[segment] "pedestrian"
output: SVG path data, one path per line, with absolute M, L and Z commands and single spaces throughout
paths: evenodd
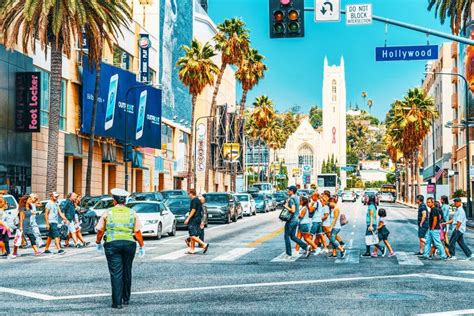
M 45 244 L 42 238 L 42 236 L 38 225 L 36 219 L 37 213 L 38 215 L 37 207 L 41 206 L 41 203 L 37 194 L 32 193 L 31 192 L 29 201 L 31 208 L 32 215 L 31 218 L 31 224 L 35 237 L 35 241 L 38 247 L 40 248 L 44 247 Z
M 84 240 L 81 230 L 81 225 L 80 227 L 81 222 L 78 213 L 79 215 L 80 209 L 80 203 L 81 199 L 80 195 L 77 195 L 75 201 L 74 200 L 75 212 L 75 218 L 76 226 L 75 224 L 76 231 L 76 235 L 78 240 L 82 243 L 83 247 L 86 247 L 91 243 Z
M 317 191 L 312 194 L 312 200 L 309 209 L 311 214 L 313 214 L 312 219 L 311 233 L 314 237 L 314 241 L 317 246 L 322 246 L 324 252 L 328 253 L 326 241 L 322 227 L 323 207 L 320 200 L 320 195 Z M 321 252 L 321 248 L 317 247 L 315 251 L 315 255 L 317 255 Z
M 369 236 L 376 232 L 377 228 L 377 214 L 376 199 L 375 195 L 370 195 L 368 201 L 368 205 L 366 213 L 366 229 L 365 236 Z M 366 245 L 366 251 L 362 256 L 366 257 L 370 257 L 371 256 L 371 252 L 370 245 Z
M 428 221 L 429 225 L 429 229 L 425 236 L 426 240 L 422 259 L 430 259 L 430 251 L 433 244 L 436 248 L 440 254 L 442 260 L 446 260 L 447 258 L 445 251 L 440 239 L 440 222 L 442 218 L 442 209 L 438 201 L 436 206 L 434 199 L 430 196 L 427 200 L 427 205 L 430 209 L 429 217 Z
M 58 199 L 59 195 L 56 191 L 50 194 L 50 199 L 47 203 L 45 207 L 45 216 L 46 228 L 48 231 L 48 235 L 45 247 L 44 254 L 50 254 L 52 253 L 49 249 L 51 243 L 54 239 L 55 246 L 58 254 L 65 254 L 64 250 L 60 246 L 60 233 L 58 228 L 59 222 L 60 217 L 65 224 L 69 224 L 66 218 L 60 209 L 58 203 Z
M 340 244 L 337 239 L 337 237 L 341 229 L 340 216 L 341 215 L 340 210 L 337 206 L 337 198 L 333 197 L 329 199 L 330 217 L 330 232 L 329 236 L 330 242 L 332 246 L 332 254 L 329 256 L 332 258 L 337 258 L 337 250 L 339 250 L 341 258 L 345 258 L 345 250 Z
M 322 228 L 323 232 L 328 239 L 329 241 L 331 228 L 330 229 L 331 224 L 330 211 L 329 203 L 330 195 L 323 193 L 322 197 L 321 198 L 322 209 L 321 214 L 322 212 Z M 327 247 L 323 249 L 323 253 L 329 253 L 329 251 Z
M 190 189 L 188 194 L 191 199 L 190 208 L 189 214 L 184 223 L 186 225 L 188 225 L 189 235 L 190 238 L 189 247 L 185 252 L 189 254 L 194 254 L 195 248 L 196 243 L 200 245 L 203 249 L 203 255 L 207 252 L 209 247 L 209 243 L 205 243 L 200 239 L 203 223 L 202 219 L 203 209 L 202 204 L 196 193 L 195 189 Z
M 300 204 L 299 223 L 298 238 L 302 237 L 309 246 L 311 248 L 310 252 L 313 250 L 319 249 L 313 241 L 313 236 L 311 233 L 311 222 L 309 216 L 309 198 L 303 195 L 300 199 Z M 297 252 L 299 250 L 299 246 L 297 243 L 296 248 Z
M 306 251 L 306 256 L 309 256 L 311 249 L 308 245 L 296 236 L 299 220 L 299 200 L 296 194 L 297 190 L 297 186 L 288 186 L 288 192 L 289 198 L 283 206 L 286 209 L 292 214 L 291 219 L 285 223 L 284 236 L 286 252 L 286 258 L 288 259 L 292 257 L 292 253 L 291 240 L 300 245 L 300 247 Z
M 448 223 L 450 219 L 450 209 L 448 196 L 445 195 L 441 196 L 441 205 L 443 217 L 443 223 L 442 223 L 444 235 L 444 240 L 443 240 L 446 246 L 448 247 L 449 243 L 449 235 L 450 225 L 446 223 Z
M 466 244 L 464 240 L 464 235 L 466 231 L 466 227 L 467 221 L 466 214 L 464 209 L 460 198 L 454 198 L 454 204 L 456 208 L 456 211 L 453 217 L 448 223 L 454 225 L 454 229 L 449 242 L 449 249 L 451 256 L 451 261 L 456 259 L 455 255 L 455 251 L 456 243 L 459 245 L 467 257 L 466 260 L 469 260 L 473 258 L 472 253 L 470 249 Z
M 392 257 L 396 255 L 389 241 L 388 242 L 388 237 L 390 233 L 386 226 L 385 219 L 387 216 L 386 210 L 382 208 L 378 210 L 378 214 L 377 235 L 378 233 L 379 244 L 383 241 L 385 245 L 385 247 L 381 247 L 378 245 L 375 245 L 375 248 L 371 255 L 373 257 L 377 257 L 378 255 L 378 250 L 382 248 L 382 256 L 386 255 L 387 248 L 389 252 L 388 257 Z
M 414 253 L 419 256 L 423 256 L 425 244 L 426 242 L 426 235 L 429 229 L 429 223 L 427 218 L 428 214 L 428 209 L 425 203 L 424 202 L 424 198 L 421 194 L 416 197 L 416 202 L 418 205 L 418 231 L 419 245 L 419 249 L 418 253 Z
M 31 218 L 32 214 L 31 205 L 31 201 L 29 196 L 24 196 L 20 198 L 19 205 L 19 229 L 23 236 L 28 238 L 34 251 L 34 255 L 37 256 L 41 255 L 42 253 L 38 248 L 36 244 L 36 238 L 34 234 L 33 228 L 31 225 Z M 18 247 L 14 246 L 13 257 L 19 257 L 18 251 Z
M 80 245 L 78 242 L 77 234 L 76 234 L 78 222 L 78 218 L 76 215 L 76 209 L 74 203 L 77 197 L 77 196 L 73 191 L 67 195 L 67 198 L 61 206 L 61 209 L 69 223 L 68 226 L 68 236 L 65 242 L 65 247 L 69 247 L 69 243 L 71 236 L 74 243 L 74 247 L 81 248 L 85 245 Z
M 141 232 L 141 223 L 135 211 L 125 206 L 126 199 L 129 194 L 127 191 L 120 189 L 112 189 L 111 193 L 113 196 L 115 206 L 104 212 L 97 225 L 96 250 L 101 253 L 105 248 L 105 253 L 111 278 L 112 296 L 112 308 L 120 309 L 125 305 L 129 305 L 131 292 L 132 270 L 132 266 L 136 250 L 136 240 L 139 245 L 139 258 L 145 255 L 144 241 Z M 102 246 L 102 240 L 105 234 L 105 241 Z
M 4 211 L 7 207 L 7 204 L 2 195 L 0 195 L 0 241 L 1 247 L 0 251 L 2 256 L 8 259 L 12 259 L 16 258 L 12 256 L 10 250 L 9 240 L 11 236 L 11 233 L 10 228 L 7 224 L 7 223 L 3 221 L 3 215 Z

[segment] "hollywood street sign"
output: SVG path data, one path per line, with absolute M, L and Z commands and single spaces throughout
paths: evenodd
M 438 45 L 424 45 L 422 46 L 406 46 L 384 47 L 376 47 L 376 61 L 399 61 L 422 60 L 434 60 L 438 59 Z

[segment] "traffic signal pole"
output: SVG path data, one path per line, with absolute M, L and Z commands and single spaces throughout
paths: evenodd
M 395 20 L 373 15 L 372 18 L 373 20 L 396 26 L 407 29 L 422 33 L 431 35 L 449 40 L 454 41 L 468 45 L 474 46 L 474 40 L 438 31 L 416 25 L 403 22 Z M 315 12 L 315 8 L 307 7 L 303 11 L 310 12 Z M 341 14 L 345 15 L 346 11 L 341 9 Z

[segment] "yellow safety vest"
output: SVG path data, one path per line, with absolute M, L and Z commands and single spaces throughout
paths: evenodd
M 133 234 L 134 236 L 135 218 L 135 211 L 127 207 L 123 206 L 117 206 L 107 210 L 108 213 L 106 225 L 106 241 L 109 242 L 120 240 L 134 241 Z

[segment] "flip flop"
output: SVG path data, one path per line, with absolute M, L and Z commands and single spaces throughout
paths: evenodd
M 203 250 L 203 254 L 207 254 L 206 253 L 209 247 L 209 243 L 208 243 Z

